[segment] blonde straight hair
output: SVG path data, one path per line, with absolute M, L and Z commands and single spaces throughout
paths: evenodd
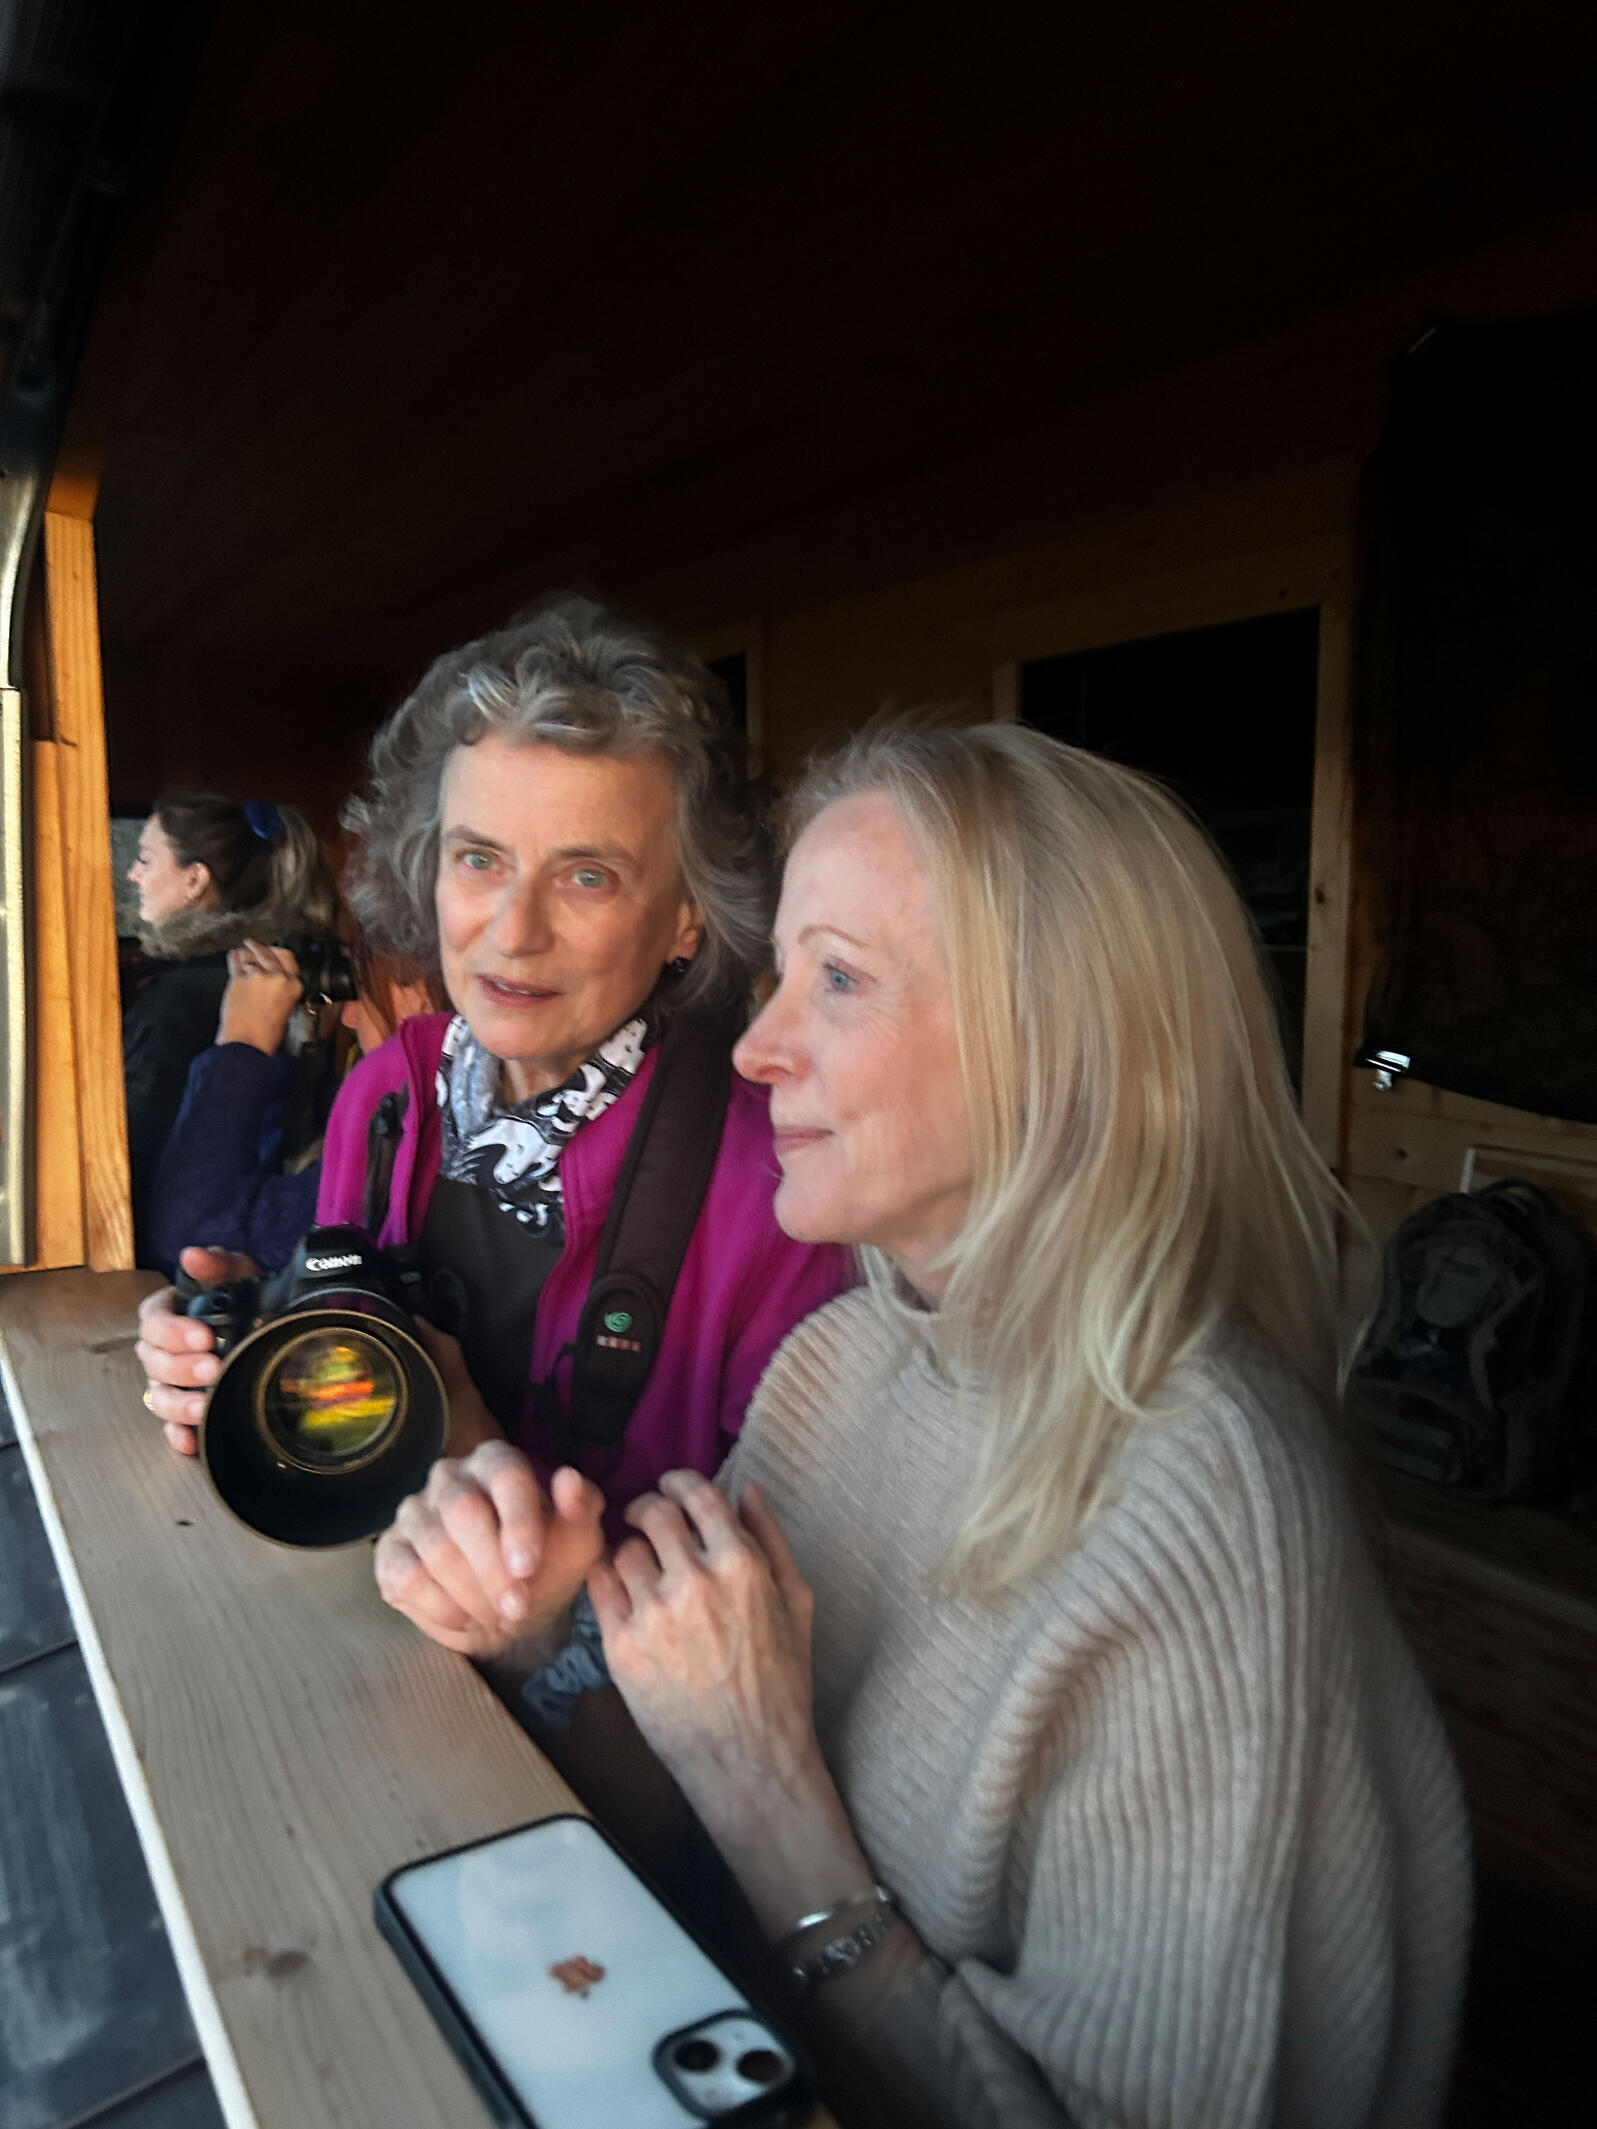
M 1169 1412 L 1184 1367 L 1230 1328 L 1261 1342 L 1329 1414 L 1338 1380 L 1336 1229 L 1344 1198 L 1305 1134 L 1284 1063 L 1276 1010 L 1250 919 L 1208 838 L 1165 789 L 1147 777 L 1018 725 L 953 726 L 922 721 L 872 724 L 803 781 L 787 810 L 790 839 L 836 799 L 873 790 L 889 795 L 911 831 L 934 891 L 950 972 L 975 1163 L 970 1211 L 946 1259 L 952 1270 L 934 1337 L 956 1379 L 982 1385 L 979 1473 L 947 1563 L 951 1580 L 976 1594 L 1010 1586 L 1076 1542 L 1110 1481 L 1118 1448 L 1135 1424 Z M 884 1300 L 896 1289 L 887 1259 L 865 1250 L 867 1277 Z

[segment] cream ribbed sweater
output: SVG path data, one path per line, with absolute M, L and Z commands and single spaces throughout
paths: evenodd
M 1321 1423 L 1284 1376 L 1252 1361 L 1207 1369 L 1190 1408 L 1133 1436 L 1115 1490 L 1077 1549 L 994 1609 L 936 1595 L 929 1584 L 965 1482 L 972 1417 L 921 1348 L 909 1356 L 868 1295 L 856 1291 L 801 1324 L 768 1368 L 723 1483 L 759 1479 L 817 1595 L 815 1678 L 818 1734 L 865 1851 L 933 1955 L 890 2003 L 870 2041 L 913 2092 L 910 2115 L 976 2125 L 1183 2125 L 1183 2129 L 1427 2129 L 1439 2116 L 1458 2007 L 1468 1912 L 1467 1841 L 1458 1785 L 1438 1721 L 1370 1563 Z

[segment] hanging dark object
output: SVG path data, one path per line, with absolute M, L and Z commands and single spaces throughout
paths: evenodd
M 1597 1122 L 1597 312 L 1530 322 L 1437 329 L 1397 364 L 1390 419 L 1367 473 L 1365 585 L 1360 624 L 1359 770 L 1365 856 L 1376 888 L 1379 959 L 1359 1059 L 1371 1064 L 1379 1051 L 1405 1058 L 1415 1079 L 1542 1114 Z

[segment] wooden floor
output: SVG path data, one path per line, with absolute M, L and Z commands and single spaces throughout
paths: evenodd
M 221 2119 L 69 1618 L 22 1455 L 0 1396 L 0 2129 L 219 2129 Z

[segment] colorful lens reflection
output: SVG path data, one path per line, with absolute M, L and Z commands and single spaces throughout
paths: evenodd
M 309 1331 L 288 1343 L 271 1363 L 261 1388 L 261 1410 L 269 1431 L 292 1457 L 316 1465 L 338 1464 L 362 1458 L 387 1433 L 400 1408 L 403 1387 L 396 1362 L 380 1342 L 357 1330 L 342 1327 Z

